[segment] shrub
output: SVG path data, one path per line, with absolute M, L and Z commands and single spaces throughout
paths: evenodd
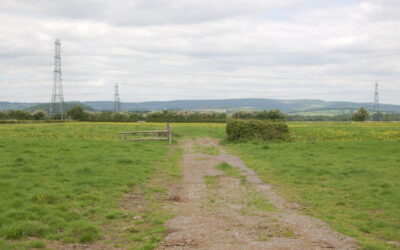
M 282 121 L 256 120 L 231 119 L 227 123 L 226 129 L 227 135 L 227 140 L 248 139 L 271 140 L 288 140 L 290 137 L 289 129 L 286 123 Z
M 93 121 L 95 122 L 102 121 L 101 118 L 101 116 L 103 112 L 97 111 L 86 111 L 87 115 L 88 122 L 89 121 Z
M 30 113 L 31 112 L 28 112 L 20 110 L 11 110 L 7 111 L 7 119 L 25 120 L 30 120 L 32 117 Z
M 75 106 L 74 106 L 67 111 L 67 116 L 72 119 L 82 121 L 87 120 L 88 116 L 88 115 L 81 106 L 77 105 Z
M 365 108 L 361 107 L 361 108 L 357 110 L 357 111 L 353 113 L 352 118 L 353 121 L 364 121 L 368 118 L 369 114 Z
M 31 113 L 31 114 L 34 120 L 45 120 L 47 117 L 47 112 L 46 112 L 42 110 L 37 110 Z

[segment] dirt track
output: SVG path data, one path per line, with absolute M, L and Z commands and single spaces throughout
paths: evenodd
M 271 186 L 262 182 L 254 171 L 249 169 L 239 158 L 224 151 L 219 145 L 217 140 L 211 139 L 182 140 L 182 147 L 184 151 L 184 156 L 182 161 L 183 181 L 181 192 L 177 194 L 180 200 L 177 210 L 178 215 L 167 223 L 169 233 L 159 249 L 358 249 L 355 239 L 343 235 L 333 230 L 325 223 L 317 219 L 302 215 L 298 211 L 298 205 L 287 201 L 273 190 Z M 214 167 L 221 162 L 225 162 L 239 169 L 247 181 L 242 181 L 238 178 L 230 177 Z M 222 152 L 218 155 L 208 155 L 196 153 L 195 149 L 196 145 L 218 147 Z M 266 209 L 260 205 L 269 203 L 276 208 Z M 204 178 L 212 178 L 213 182 L 206 182 Z

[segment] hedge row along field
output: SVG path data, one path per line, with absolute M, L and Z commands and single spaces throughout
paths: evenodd
M 228 120 L 226 127 L 227 137 L 229 141 L 244 139 L 245 140 L 261 140 L 265 141 L 278 140 L 290 140 L 289 126 L 283 121 L 255 120 L 233 119 Z

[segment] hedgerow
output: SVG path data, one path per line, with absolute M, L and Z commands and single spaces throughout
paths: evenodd
M 226 129 L 227 135 L 228 140 L 249 139 L 266 140 L 264 141 L 275 140 L 289 140 L 290 134 L 288 126 L 285 122 L 281 121 L 259 120 L 230 119 L 227 123 Z

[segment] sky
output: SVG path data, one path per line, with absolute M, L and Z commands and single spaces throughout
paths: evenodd
M 374 97 L 374 84 L 378 81 L 381 103 L 400 104 L 400 0 L 394 0 L 160 0 L 0 0 L 0 101 L 25 102 L 50 102 L 53 82 L 54 42 L 58 37 L 61 41 L 62 73 L 65 101 L 113 101 L 115 83 L 119 84 L 121 101 L 130 102 L 201 99 L 254 98 L 289 99 L 320 99 L 330 101 L 372 102 Z

